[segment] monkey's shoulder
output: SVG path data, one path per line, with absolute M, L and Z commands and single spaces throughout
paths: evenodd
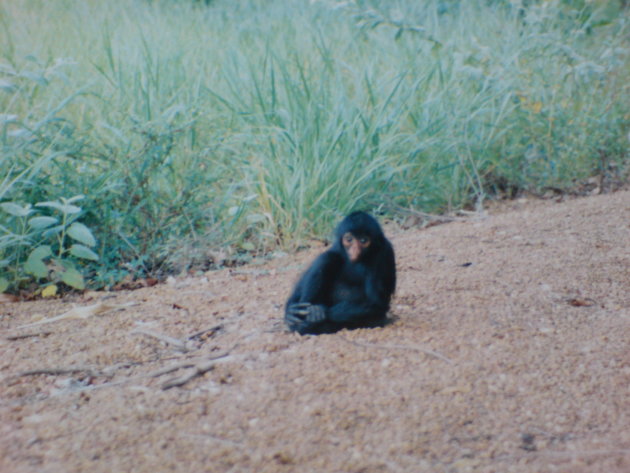
M 330 269 L 337 269 L 341 268 L 344 264 L 344 257 L 338 250 L 334 248 L 330 248 L 318 256 L 312 265 L 316 265 Z

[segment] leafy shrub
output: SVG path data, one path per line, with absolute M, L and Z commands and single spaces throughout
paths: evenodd
M 18 288 L 31 279 L 42 280 L 55 284 L 61 282 L 75 289 L 82 289 L 86 286 L 83 276 L 79 270 L 81 261 L 98 261 L 99 257 L 91 248 L 97 244 L 90 230 L 77 220 L 82 209 L 74 204 L 84 196 L 77 196 L 59 201 L 37 203 L 34 209 L 30 204 L 22 205 L 12 202 L 4 202 L 0 204 L 0 209 L 7 215 L 6 226 L 0 227 L 3 234 L 0 238 L 0 251 L 2 267 L 0 275 L 0 293 L 11 287 Z M 47 209 L 51 215 L 39 215 L 37 209 Z

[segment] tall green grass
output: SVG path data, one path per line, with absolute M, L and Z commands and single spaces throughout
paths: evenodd
M 84 267 L 95 286 L 110 285 L 128 274 L 150 274 L 218 263 L 245 253 L 298 246 L 313 236 L 327 234 L 335 219 L 352 209 L 365 208 L 393 214 L 402 206 L 436 213 L 477 204 L 496 193 L 569 189 L 591 176 L 613 172 L 622 177 L 628 166 L 629 95 L 628 12 L 619 2 L 532 2 L 524 9 L 509 1 L 270 1 L 208 2 L 129 0 L 24 0 L 0 5 L 0 181 L 12 184 L 0 189 L 2 201 L 33 203 L 83 195 L 81 219 L 97 236 L 100 260 Z M 10 233 L 13 225 L 8 219 L 3 228 Z

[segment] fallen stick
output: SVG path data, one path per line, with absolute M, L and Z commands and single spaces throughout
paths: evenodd
M 435 351 L 423 348 L 415 345 L 411 346 L 403 345 L 389 345 L 373 344 L 365 342 L 356 341 L 350 340 L 342 336 L 338 336 L 343 340 L 348 343 L 367 348 L 392 349 L 408 350 L 417 351 L 446 362 L 452 365 L 455 363 L 445 356 Z
M 156 370 L 142 377 L 157 377 L 182 369 L 191 368 L 195 366 L 195 363 L 188 361 L 189 362 L 180 363 L 167 367 Z
M 188 352 L 189 348 L 185 342 L 179 339 L 145 329 L 141 329 L 137 328 L 139 329 L 135 329 L 130 333 L 140 334 L 148 336 L 155 338 L 175 347 L 178 350 L 184 353 Z
M 188 362 L 166 368 L 153 373 L 153 377 L 155 377 L 171 372 L 175 371 L 181 368 L 195 368 L 192 372 L 186 375 L 177 378 L 173 378 L 167 381 L 162 384 L 162 389 L 165 390 L 175 387 L 182 386 L 198 376 L 200 376 L 213 369 L 218 362 L 223 362 L 230 361 L 232 358 L 227 353 L 211 359 L 203 363 L 195 364 Z
M 177 387 L 182 386 L 198 376 L 201 376 L 207 372 L 212 370 L 215 366 L 215 362 L 212 362 L 201 365 L 195 366 L 195 370 L 191 373 L 187 375 L 182 376 L 178 378 L 174 378 L 163 383 L 162 388 L 164 391 L 173 387 Z
M 16 327 L 16 329 L 21 329 L 54 322 L 66 319 L 85 319 L 94 315 L 102 315 L 108 312 L 125 308 L 138 304 L 135 302 L 131 302 L 123 304 L 110 304 L 99 302 L 99 303 L 87 306 L 80 307 L 76 307 L 60 315 L 46 319 Z
M 139 362 L 127 362 L 108 366 L 100 369 L 88 366 L 77 366 L 54 368 L 39 368 L 23 371 L 14 375 L 7 376 L 7 379 L 27 376 L 44 375 L 50 375 L 55 376 L 75 373 L 84 372 L 91 377 L 112 377 L 117 370 L 122 368 L 129 367 L 140 364 Z
M 78 367 L 54 368 L 42 368 L 24 371 L 17 374 L 16 377 L 28 376 L 41 375 L 61 375 L 80 372 L 84 372 L 88 375 L 94 377 L 99 375 L 98 371 L 91 367 L 86 367 L 76 366 Z
M 216 332 L 222 329 L 224 327 L 221 325 L 215 325 L 215 326 L 196 332 L 192 334 L 187 337 L 187 340 L 192 340 L 199 339 L 204 335 L 210 332 L 214 332 L 210 334 L 213 335 L 215 331 Z
M 24 334 L 10 335 L 5 338 L 10 341 L 14 341 L 22 339 L 34 337 L 45 336 L 52 334 L 52 332 L 50 331 L 44 331 L 40 332 L 30 333 Z

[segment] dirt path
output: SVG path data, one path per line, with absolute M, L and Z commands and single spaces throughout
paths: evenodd
M 282 258 L 263 265 L 221 271 L 129 293 L 94 293 L 69 301 L 0 304 L 0 472 L 306 472 L 310 473 L 443 472 L 630 472 L 630 191 L 560 203 L 516 203 L 509 213 L 390 235 L 397 252 L 399 286 L 393 307 L 394 322 L 390 326 L 307 338 L 286 332 L 281 321 L 281 307 L 298 273 L 317 252 Z M 84 319 L 69 319 L 27 327 L 19 326 L 88 306 L 104 311 Z M 88 308 L 69 314 L 91 315 Z

